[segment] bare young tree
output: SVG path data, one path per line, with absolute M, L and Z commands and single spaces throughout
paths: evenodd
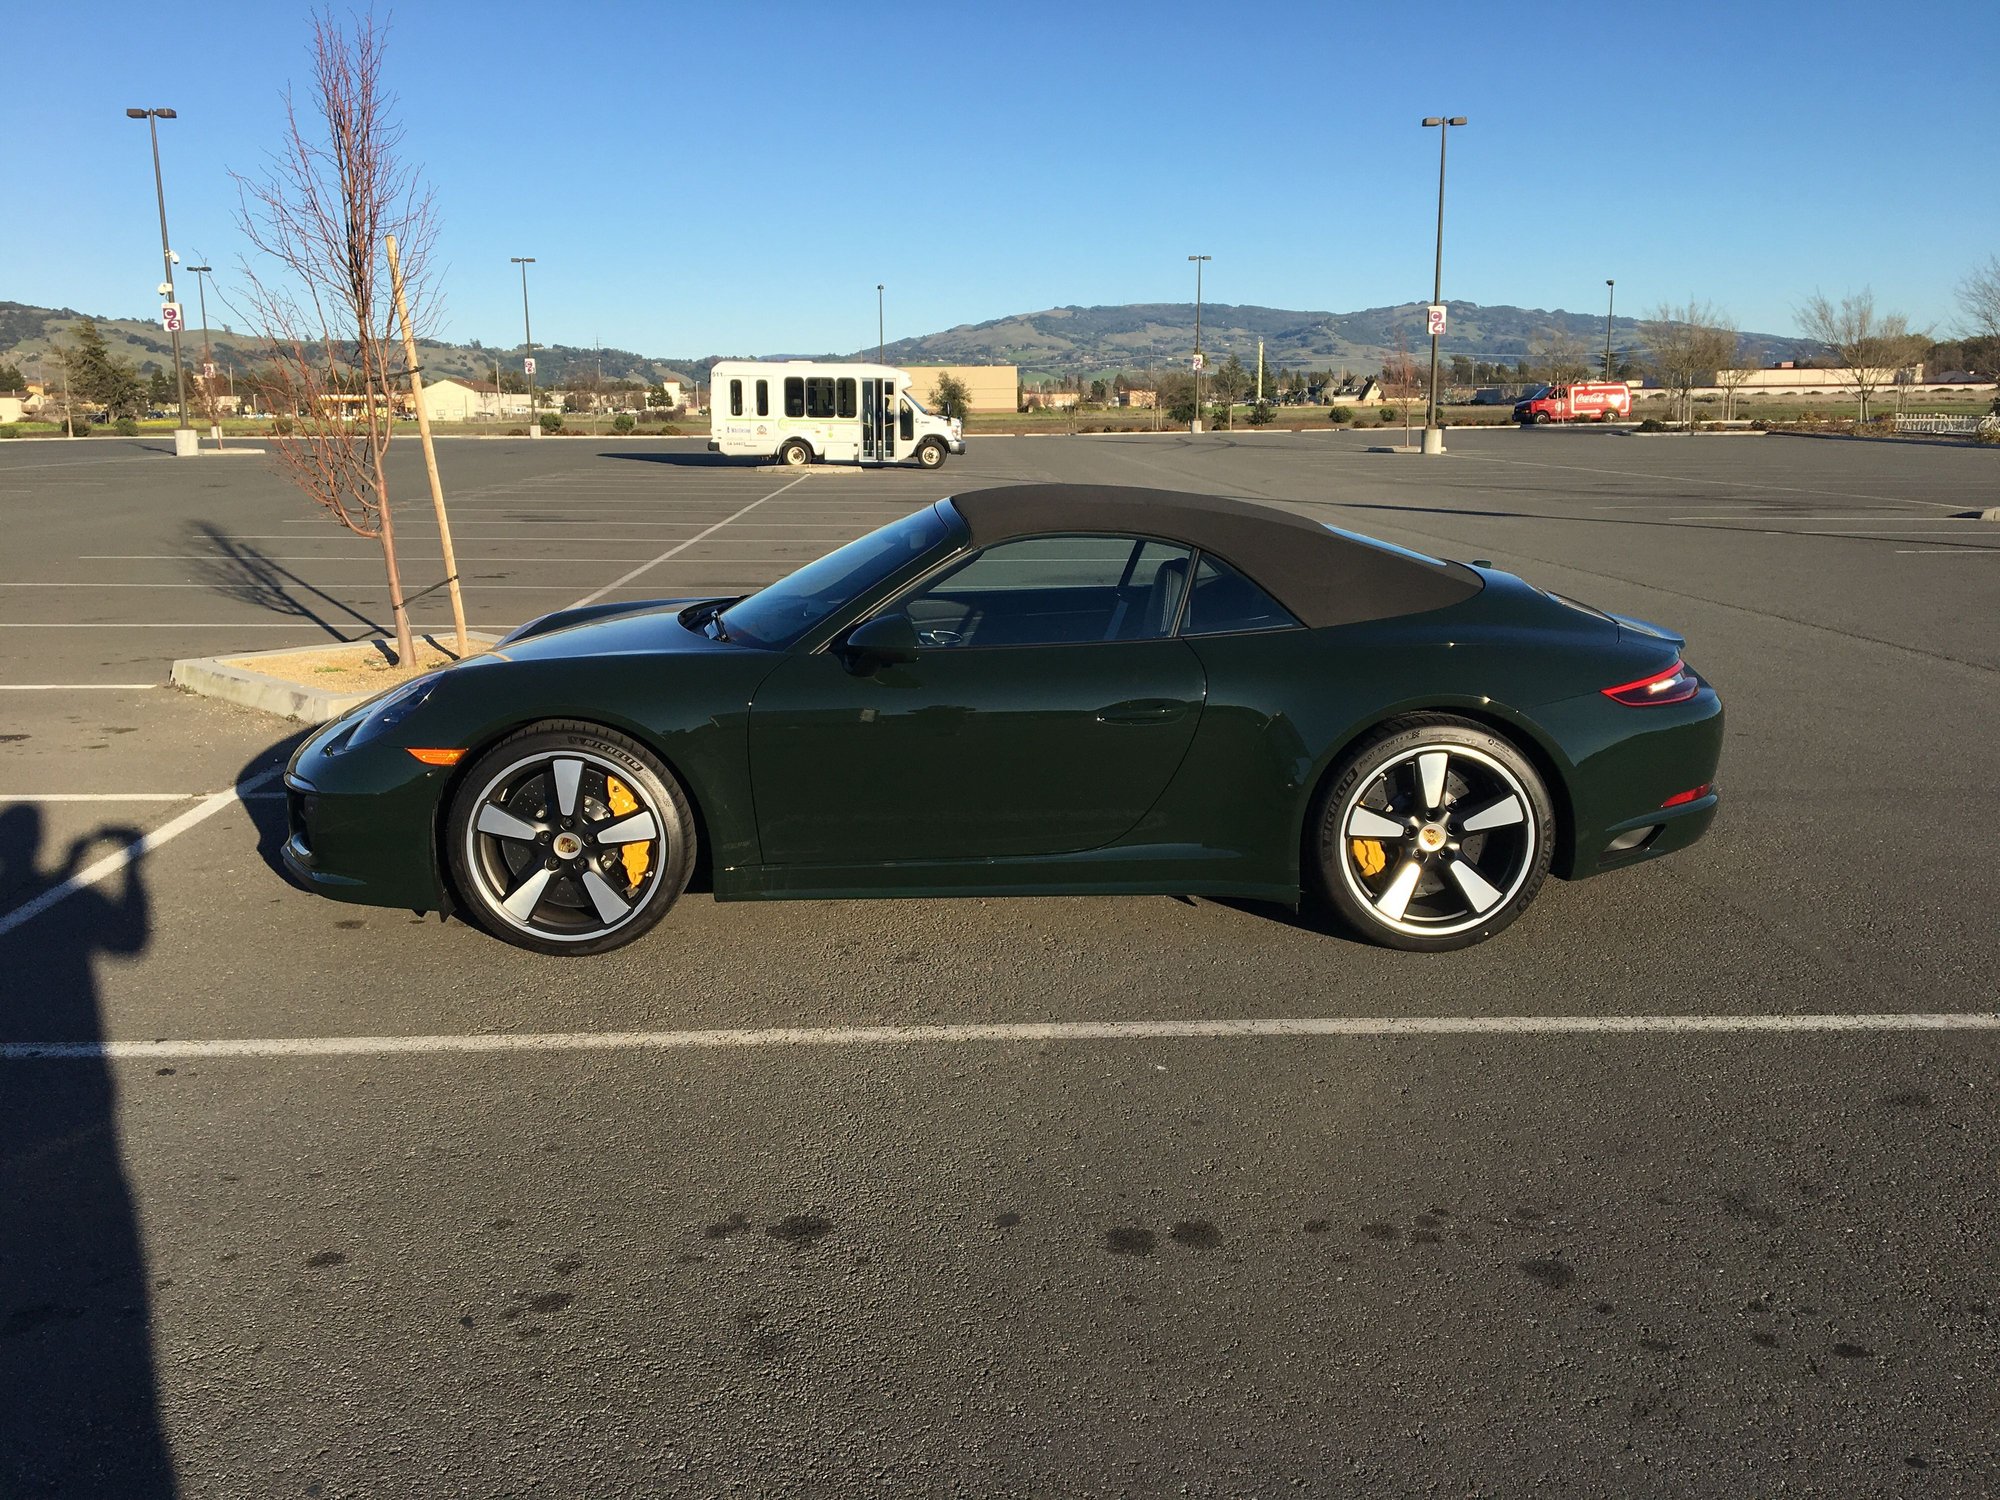
M 1593 368 L 1590 350 L 1578 335 L 1566 329 L 1551 329 L 1544 332 L 1529 348 L 1530 355 L 1545 380 L 1551 385 L 1562 385 L 1588 378 Z
M 364 14 L 346 31 L 326 12 L 312 18 L 310 97 L 302 105 L 286 92 L 286 121 L 267 173 L 255 179 L 238 176 L 241 227 L 262 263 L 243 267 L 250 310 L 283 380 L 292 415 L 289 431 L 274 438 L 273 451 L 288 478 L 338 523 L 381 544 L 387 577 L 399 664 L 410 668 L 416 658 L 396 553 L 385 462 L 400 401 L 400 354 L 393 333 L 384 241 L 391 234 L 399 241 L 407 294 L 414 308 L 427 310 L 432 289 L 426 266 L 436 230 L 429 189 L 399 153 L 403 129 L 392 119 L 395 100 L 381 85 L 387 28 Z
M 1407 447 L 1411 437 L 1411 407 L 1425 392 L 1423 372 L 1409 350 L 1406 336 L 1399 331 L 1396 350 L 1384 360 L 1380 378 L 1385 399 L 1399 406 Z
M 1723 390 L 1724 402 L 1723 415 L 1725 420 L 1734 419 L 1741 391 L 1761 366 L 1763 354 L 1760 346 L 1744 346 L 1739 332 L 1733 327 L 1725 327 L 1730 355 L 1724 366 L 1718 368 L 1715 373 L 1716 384 Z M 1726 324 L 1730 321 L 1725 317 L 1722 321 Z
M 1894 382 L 1902 369 L 1918 360 L 1931 340 L 1929 330 L 1914 330 L 1901 312 L 1877 312 L 1871 289 L 1865 288 L 1835 302 L 1817 291 L 1798 310 L 1799 325 L 1805 336 L 1829 347 L 1845 384 L 1856 393 L 1860 421 L 1869 420 L 1871 400 L 1878 389 Z
M 1693 392 L 1735 361 L 1736 336 L 1713 306 L 1691 298 L 1682 306 L 1662 305 L 1640 327 L 1649 352 L 1648 363 L 1662 386 L 1676 394 L 1679 420 L 1693 430 Z
M 2000 338 L 2000 255 L 1990 257 L 1986 265 L 1971 272 L 1958 288 L 1960 307 L 1973 333 L 1990 338 Z

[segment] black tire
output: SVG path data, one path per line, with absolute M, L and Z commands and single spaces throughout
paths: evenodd
M 1369 942 L 1406 951 L 1445 952 L 1477 945 L 1506 928 L 1528 907 L 1547 878 L 1555 846 L 1555 815 L 1549 794 L 1535 766 L 1511 741 L 1484 726 L 1444 714 L 1420 714 L 1388 721 L 1353 747 L 1331 771 L 1317 807 L 1312 846 L 1323 895 L 1344 924 Z
M 794 438 L 783 443 L 778 451 L 777 458 L 778 462 L 785 467 L 802 468 L 811 464 L 813 457 L 811 447 L 804 440 Z
M 925 470 L 936 470 L 942 468 L 946 460 L 947 452 L 944 444 L 936 438 L 926 438 L 916 447 L 915 454 L 918 465 Z
M 444 821 L 445 855 L 461 914 L 493 936 L 535 952 L 566 956 L 602 953 L 635 940 L 659 921 L 685 889 L 696 861 L 696 832 L 690 803 L 675 777 L 647 748 L 621 733 L 581 721 L 552 720 L 526 726 L 482 754 L 461 777 Z M 636 836 L 650 826 L 652 838 Z

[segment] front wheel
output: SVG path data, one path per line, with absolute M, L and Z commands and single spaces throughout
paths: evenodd
M 1387 947 L 1437 953 L 1473 946 L 1506 928 L 1529 906 L 1549 873 L 1554 848 L 1554 814 L 1546 788 L 1530 761 L 1508 740 L 1476 723 L 1440 715 L 1417 715 L 1389 722 L 1350 752 L 1335 770 L 1321 803 L 1317 845 L 1320 880 L 1333 909 L 1361 936 Z
M 672 774 L 646 748 L 620 733 L 576 721 L 547 721 L 510 735 L 472 764 L 452 800 L 444 828 L 447 862 L 463 909 L 481 928 L 513 944 L 546 954 L 594 954 L 625 945 L 657 924 L 685 888 L 695 857 L 694 823 L 688 800 Z
M 914 454 L 920 467 L 929 470 L 941 469 L 947 456 L 944 444 L 936 438 L 927 438 L 920 443 Z

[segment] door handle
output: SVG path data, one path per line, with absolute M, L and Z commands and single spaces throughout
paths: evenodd
M 1189 707 L 1185 702 L 1165 699 L 1135 699 L 1109 705 L 1098 710 L 1096 717 L 1099 723 L 1136 724 L 1168 722 L 1183 715 Z

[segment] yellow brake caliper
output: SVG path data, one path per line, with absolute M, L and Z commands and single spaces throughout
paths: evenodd
M 1355 863 L 1364 877 L 1372 877 L 1382 871 L 1386 863 L 1386 854 L 1380 841 L 1369 839 L 1353 839 L 1350 844 Z
M 650 866 L 650 840 L 626 843 L 621 848 L 621 857 L 630 886 L 637 886 Z M 608 806 L 614 816 L 622 817 L 638 810 L 639 803 L 628 787 L 615 776 L 607 776 Z

